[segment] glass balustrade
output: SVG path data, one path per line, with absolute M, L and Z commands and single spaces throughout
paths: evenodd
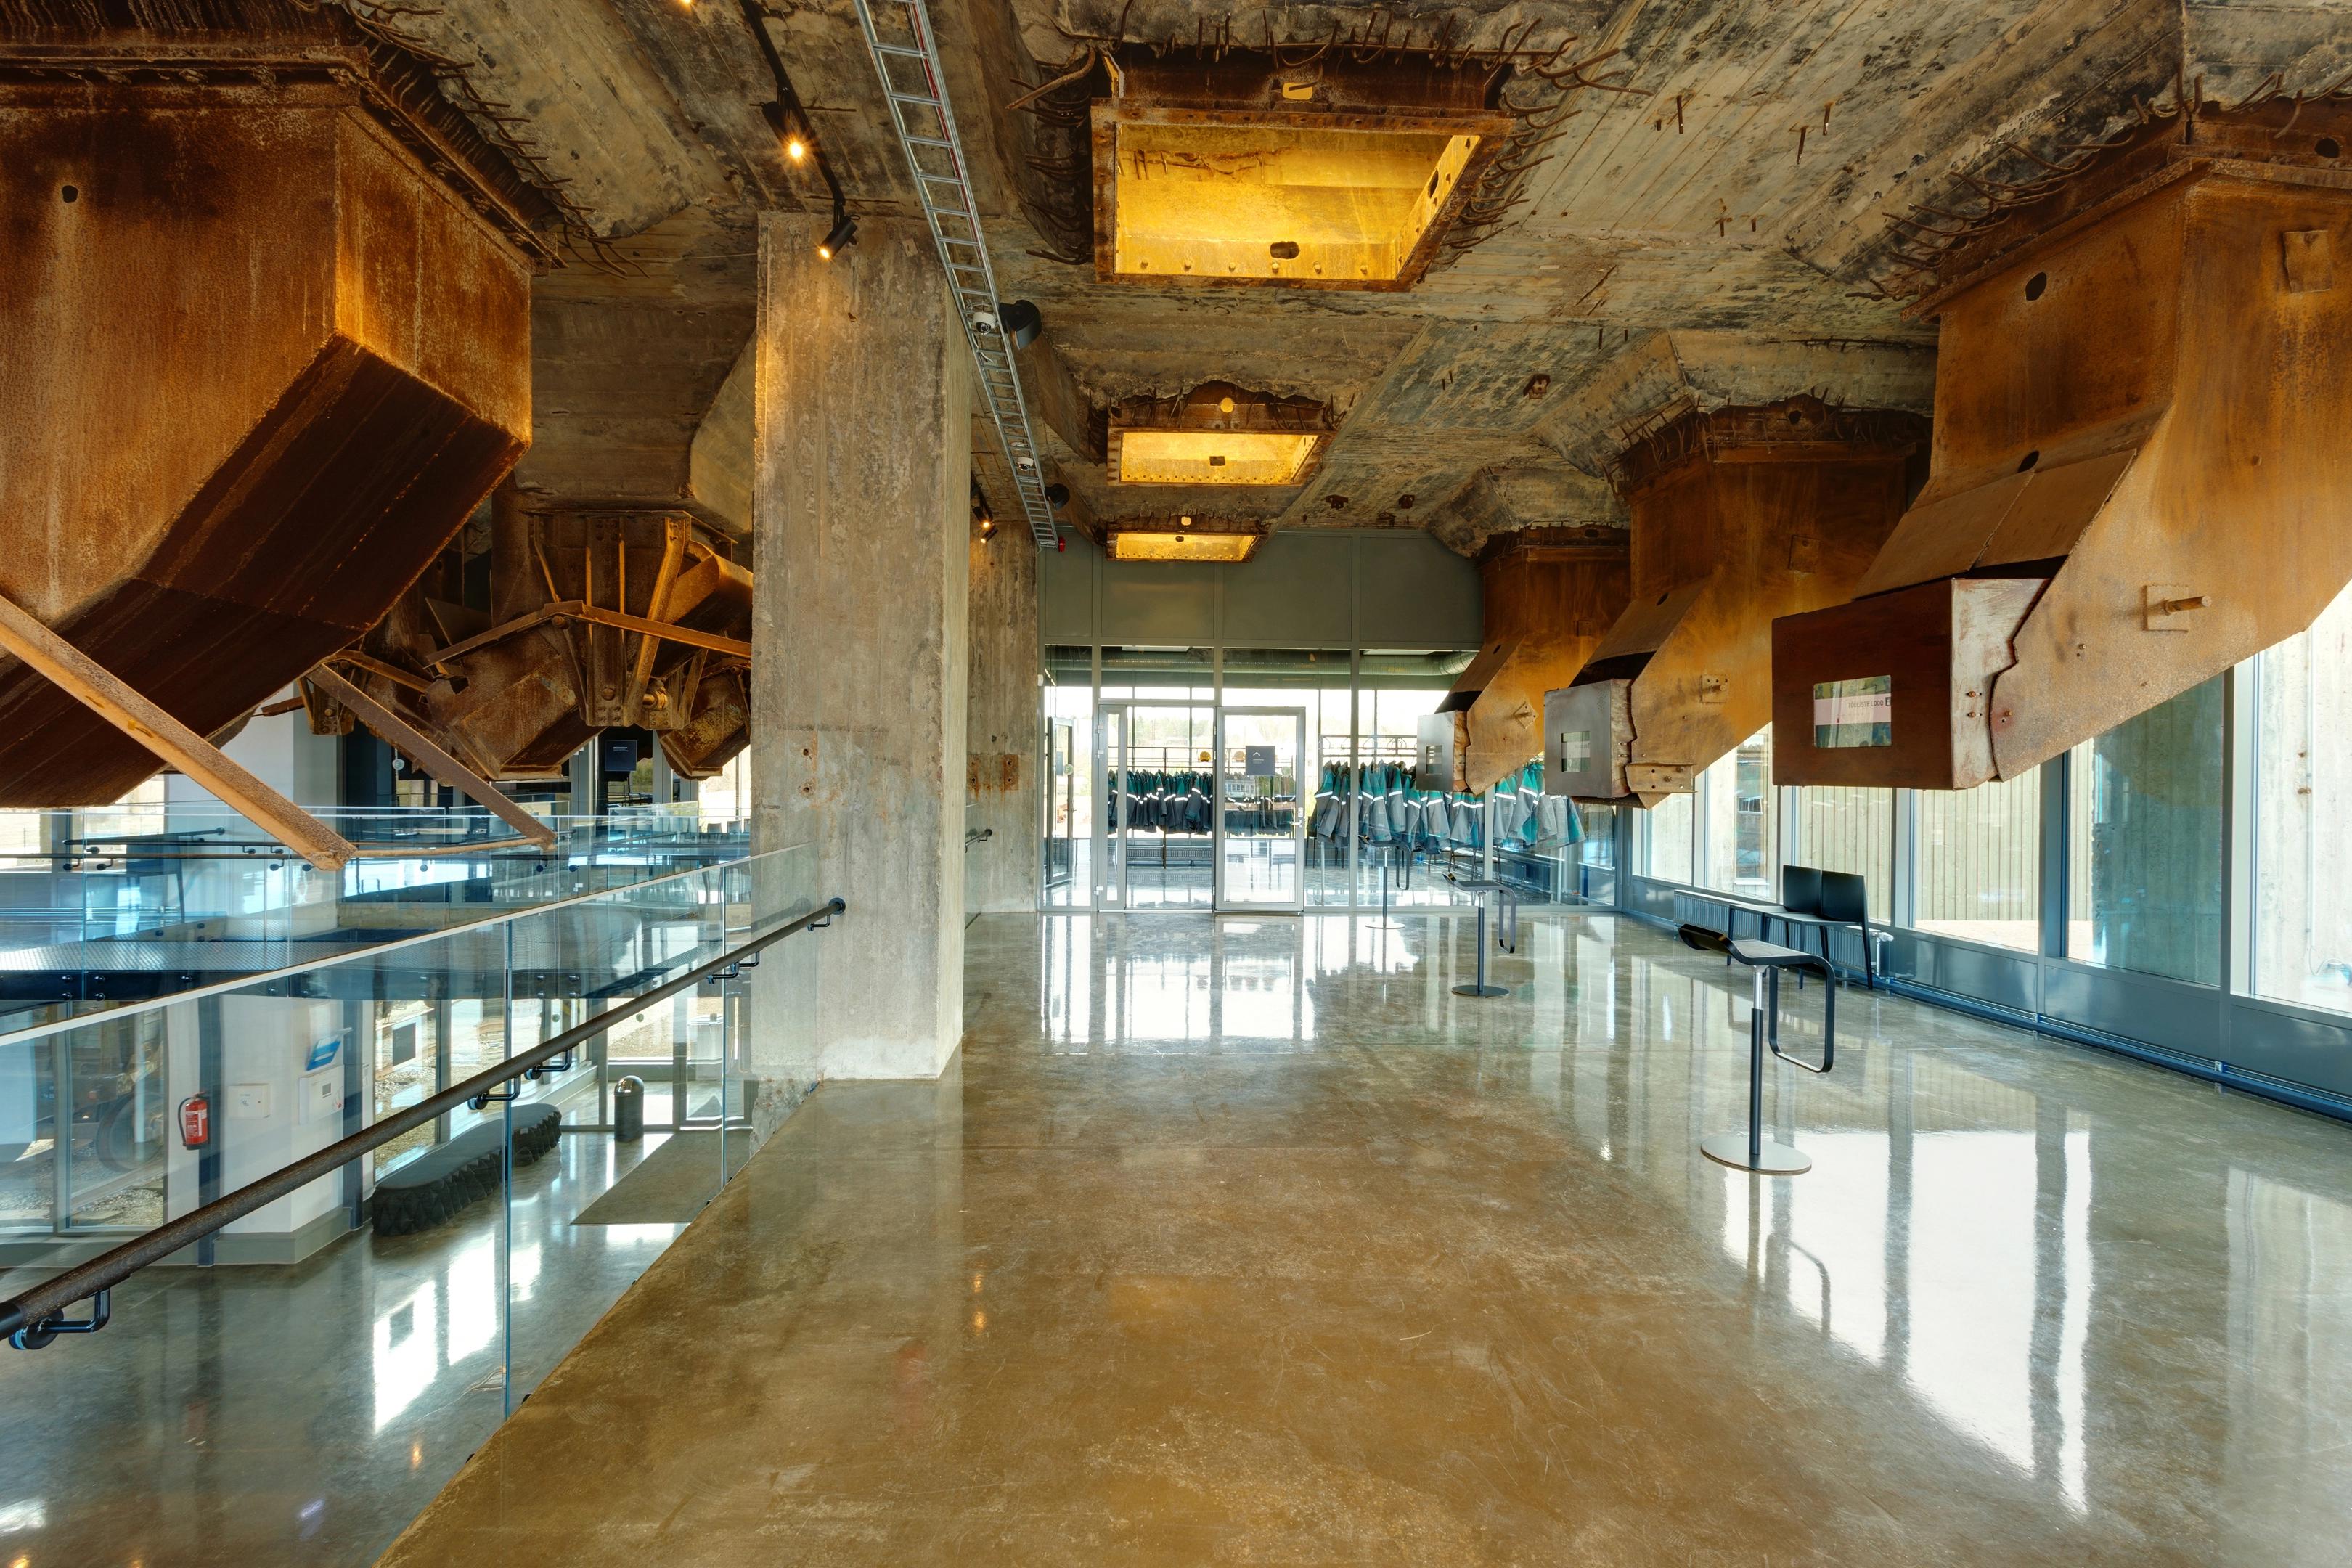
M 92 1561 L 102 1514 L 127 1497 L 197 1499 L 214 1547 L 261 1561 L 370 1561 L 675 1237 L 814 1084 L 798 1031 L 811 1008 L 814 935 L 794 936 L 648 1006 L 646 994 L 811 912 L 820 902 L 811 852 L 795 847 L 562 897 L 514 879 L 541 907 L 473 906 L 478 918 L 455 930 L 402 929 L 389 940 L 183 995 L 148 999 L 0 1037 L 0 1300 L 352 1135 L 413 1112 L 443 1089 L 596 1018 L 613 1026 L 488 1101 L 458 1102 L 114 1289 L 109 1327 L 29 1352 L 0 1349 L 0 1399 L 16 1426 L 0 1490 L 41 1508 L 6 1543 L 36 1563 Z M 541 877 L 580 876 L 597 861 L 552 856 Z M 318 919 L 350 909 L 355 889 L 345 880 Z M 311 905 L 282 903 L 298 933 Z

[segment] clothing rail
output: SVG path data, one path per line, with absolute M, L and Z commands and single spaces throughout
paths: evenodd
M 0 1334 L 17 1349 L 41 1349 L 62 1333 L 90 1333 L 107 1326 L 111 1287 L 270 1202 L 470 1101 L 495 1097 L 489 1091 L 571 1053 L 594 1037 L 723 971 L 735 970 L 766 948 L 803 931 L 826 927 L 846 905 L 839 897 L 600 1016 L 181 1216 L 35 1286 L 0 1305 Z M 93 1302 L 90 1318 L 68 1321 L 65 1309 L 86 1298 Z

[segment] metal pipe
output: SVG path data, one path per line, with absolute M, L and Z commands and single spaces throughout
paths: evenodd
M 0 1306 L 0 1338 L 45 1323 L 72 1303 L 106 1289 L 271 1202 L 555 1058 L 568 1053 L 646 1007 L 689 990 L 709 975 L 802 931 L 827 924 L 846 907 L 839 897 L 632 1000 L 633 1007 L 605 1013 L 373 1125 L 33 1287 Z
M 1772 1012 L 1777 1014 L 1777 971 L 1761 968 L 1753 971 L 1754 997 L 1751 1008 L 1751 1056 L 1749 1094 L 1748 1164 L 1751 1171 L 1761 1167 L 1761 1092 L 1767 1006 L 1768 975 L 1770 981 Z

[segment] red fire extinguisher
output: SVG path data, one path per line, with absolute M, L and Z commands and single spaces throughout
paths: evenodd
M 211 1115 L 208 1095 L 198 1093 L 183 1100 L 178 1108 L 179 1127 L 184 1148 L 192 1150 L 203 1147 L 209 1142 Z

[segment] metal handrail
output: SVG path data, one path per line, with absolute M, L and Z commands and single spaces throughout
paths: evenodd
M 712 975 L 742 965 L 747 958 L 800 931 L 825 927 L 847 907 L 837 896 L 817 908 L 614 1008 L 238 1189 L 52 1278 L 0 1304 L 0 1334 L 18 1349 L 40 1349 L 60 1333 L 93 1332 L 108 1321 L 110 1287 L 257 1209 L 507 1083 L 538 1068 L 664 1000 L 689 990 Z M 92 1318 L 78 1321 L 65 1318 L 66 1308 L 87 1298 L 94 1300 Z

